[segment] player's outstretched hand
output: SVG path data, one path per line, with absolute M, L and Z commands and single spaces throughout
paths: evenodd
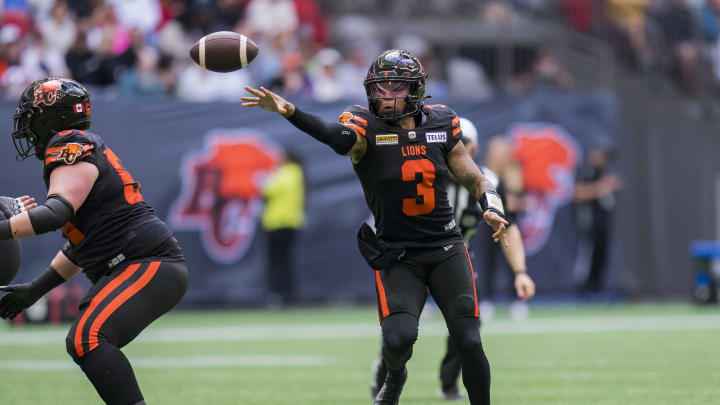
M 7 319 L 13 319 L 21 312 L 36 302 L 40 297 L 33 290 L 29 283 L 5 286 L 0 286 L 0 291 L 7 292 L 0 300 L 0 318 Z
M 499 243 L 500 239 L 505 246 L 509 246 L 505 232 L 506 232 L 506 228 L 509 222 L 496 213 L 488 210 L 483 214 L 483 218 L 486 222 L 495 231 L 492 236 L 494 241 Z
M 0 196 L 0 212 L 7 218 L 17 215 L 27 210 L 37 207 L 37 204 L 35 203 L 35 199 L 26 195 L 21 197 L 15 198 L 4 196 Z
M 245 103 L 242 103 L 242 107 L 249 107 L 256 106 L 271 112 L 277 112 L 285 116 L 287 116 L 294 112 L 294 106 L 282 97 L 261 86 L 258 90 L 245 85 L 244 89 L 256 97 L 251 97 L 245 96 L 240 98 Z
M 534 296 L 535 292 L 535 284 L 531 277 L 525 272 L 516 274 L 514 284 L 516 291 L 518 296 L 521 300 L 526 301 Z

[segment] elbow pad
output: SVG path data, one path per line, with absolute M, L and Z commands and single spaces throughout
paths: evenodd
M 357 139 L 354 135 L 354 131 L 347 127 L 338 123 L 325 123 L 322 119 L 315 115 L 303 112 L 296 107 L 295 111 L 292 116 L 286 119 L 297 128 L 323 143 L 331 147 L 337 153 L 341 155 L 346 155 L 356 143 Z
M 28 213 L 32 227 L 36 235 L 56 230 L 62 227 L 71 219 L 74 214 L 74 210 L 70 202 L 58 195 L 50 195 L 45 203 L 32 210 L 28 211 Z

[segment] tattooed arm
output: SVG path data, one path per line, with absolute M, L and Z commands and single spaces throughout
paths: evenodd
M 449 168 L 456 179 L 461 184 L 479 201 L 483 201 L 483 194 L 487 191 L 496 191 L 491 182 L 485 177 L 470 156 L 468 155 L 462 142 L 458 142 L 450 151 L 446 157 Z M 494 229 L 493 239 L 497 242 L 501 239 L 507 247 L 508 243 L 505 234 L 506 225 L 509 223 L 494 211 L 486 210 L 483 215 L 484 220 Z

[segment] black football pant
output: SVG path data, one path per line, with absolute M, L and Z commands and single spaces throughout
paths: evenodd
M 390 266 L 388 270 L 376 271 L 376 286 L 378 298 L 378 307 L 383 337 L 382 356 L 389 373 L 400 373 L 411 356 L 413 345 L 418 335 L 418 319 L 424 305 L 428 289 L 444 316 L 450 336 L 462 360 L 463 380 L 472 405 L 490 404 L 490 368 L 480 340 L 477 303 L 473 271 L 463 242 L 444 247 L 417 249 L 409 249 L 401 260 Z
M 143 398 L 131 365 L 120 349 L 130 342 L 151 323 L 174 307 L 184 295 L 188 286 L 188 271 L 184 261 L 165 261 L 157 260 L 124 264 L 110 274 L 101 278 L 93 285 L 80 305 L 80 312 L 69 332 L 66 341 L 67 352 L 81 368 L 106 404 L 116 405 L 142 404 Z

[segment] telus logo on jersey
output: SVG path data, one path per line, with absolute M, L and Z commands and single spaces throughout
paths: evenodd
M 544 123 L 515 124 L 509 131 L 513 153 L 521 167 L 525 188 L 525 199 L 526 209 L 519 222 L 526 250 L 530 255 L 538 252 L 544 247 L 551 233 L 557 209 L 571 201 L 574 190 L 574 173 L 581 160 L 581 148 L 578 142 L 563 128 L 557 125 Z
M 176 230 L 200 232 L 202 243 L 207 254 L 216 262 L 222 264 L 236 263 L 244 256 L 252 242 L 263 207 L 261 188 L 266 177 L 280 163 L 282 156 L 279 148 L 272 141 L 250 130 L 218 130 L 212 131 L 205 136 L 203 149 L 189 152 L 184 156 L 180 169 L 182 188 L 180 195 L 170 209 L 169 225 Z
M 443 131 L 441 132 L 427 132 L 426 135 L 426 139 L 427 143 L 443 143 L 447 141 L 447 132 Z

